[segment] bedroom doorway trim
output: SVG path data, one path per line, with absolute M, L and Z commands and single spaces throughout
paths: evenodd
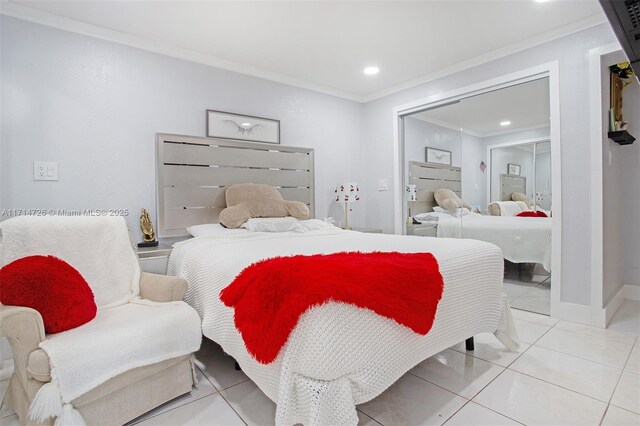
M 430 109 L 480 94 L 547 77 L 549 78 L 550 110 L 550 136 L 552 154 L 552 180 L 554 184 L 552 203 L 554 207 L 552 229 L 552 268 L 554 275 L 554 283 L 551 287 L 551 317 L 584 323 L 590 323 L 591 307 L 561 301 L 562 273 L 561 253 L 562 219 L 561 190 L 562 186 L 561 171 L 561 139 L 559 71 L 559 61 L 553 61 L 476 83 L 447 92 L 434 95 L 396 106 L 392 110 L 393 128 L 394 175 L 393 193 L 394 205 L 394 233 L 402 234 L 404 225 L 402 196 L 403 192 L 403 168 L 400 162 L 403 157 L 401 138 L 402 118 L 408 114 L 423 110 Z

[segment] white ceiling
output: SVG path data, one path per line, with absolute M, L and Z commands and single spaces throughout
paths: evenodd
M 311 88 L 360 101 L 364 101 L 453 72 L 604 22 L 604 16 L 596 0 L 558 0 L 539 3 L 531 0 L 489 1 L 283 1 L 85 1 L 36 1 L 11 0 L 2 2 L 2 13 L 170 54 L 249 74 Z M 368 65 L 377 65 L 381 70 L 377 76 L 364 76 L 361 70 Z
M 550 109 L 548 77 L 465 99 L 459 102 L 412 115 L 413 117 L 454 129 L 461 129 L 477 136 L 486 136 L 542 127 L 549 125 Z M 511 121 L 510 126 L 500 126 L 501 121 Z

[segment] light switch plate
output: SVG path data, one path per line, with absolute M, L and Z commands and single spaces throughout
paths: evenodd
M 388 180 L 386 179 L 379 179 L 379 191 L 387 191 L 388 189 Z
M 34 181 L 58 181 L 58 162 L 46 162 L 34 161 Z

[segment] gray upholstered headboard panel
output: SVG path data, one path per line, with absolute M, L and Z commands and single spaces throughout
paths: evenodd
M 461 167 L 444 165 L 433 163 L 413 161 L 409 161 L 409 184 L 416 184 L 417 197 L 417 201 L 407 204 L 411 209 L 412 215 L 420 213 L 433 211 L 433 207 L 437 205 L 434 196 L 435 190 L 443 188 L 452 189 L 460 198 L 462 193 L 461 178 Z
M 500 201 L 512 201 L 511 194 L 515 192 L 526 194 L 526 177 L 516 175 L 502 174 L 500 176 Z
M 239 183 L 259 183 L 272 185 L 278 189 L 285 199 L 305 202 L 314 217 L 314 158 L 312 149 L 278 145 L 169 134 L 157 134 L 157 199 L 158 237 L 170 237 L 187 235 L 186 227 L 193 225 L 207 223 L 217 223 L 220 211 L 226 207 L 225 194 L 225 187 Z

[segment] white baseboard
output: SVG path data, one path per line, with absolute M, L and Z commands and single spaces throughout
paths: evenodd
M 592 318 L 592 325 L 599 327 L 606 328 L 612 318 L 623 303 L 626 300 L 640 301 L 640 286 L 634 285 L 622 285 L 616 294 L 611 299 L 604 308 L 600 309 L 594 308 L 594 312 Z
M 596 325 L 605 328 L 607 327 L 612 317 L 613 317 L 624 301 L 626 297 L 626 286 L 623 285 L 600 312 L 601 317 Z
M 625 298 L 629 300 L 636 301 L 640 301 L 640 285 L 630 285 L 628 284 L 623 286 L 624 290 Z

